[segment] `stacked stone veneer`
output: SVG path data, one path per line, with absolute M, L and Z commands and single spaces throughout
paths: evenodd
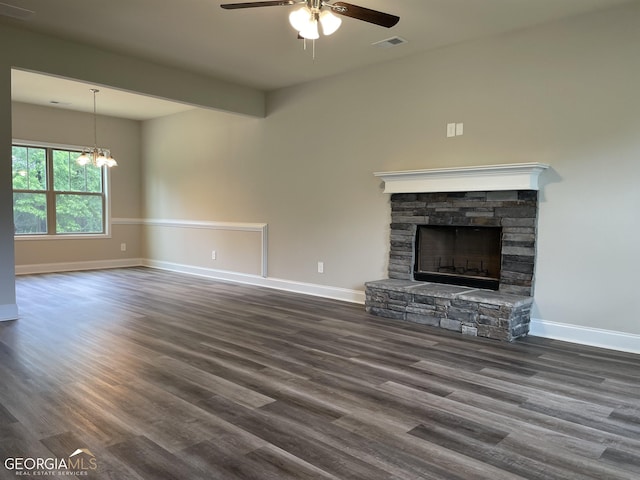
M 509 341 L 527 334 L 529 330 L 532 297 L 498 293 L 494 291 L 432 283 L 388 279 L 366 283 L 366 310 L 370 313 L 384 317 L 415 322 L 471 335 Z
M 397 194 L 391 195 L 391 240 L 389 264 L 389 279 L 413 280 L 415 238 L 418 225 L 475 226 L 491 226 L 502 227 L 501 274 L 499 284 L 499 292 L 530 296 L 532 292 L 535 260 L 535 248 L 538 202 L 538 192 L 529 190 L 511 191 Z
M 390 279 L 366 283 L 366 310 L 373 314 L 431 325 L 468 334 L 510 341 L 528 333 L 532 300 L 536 244 L 536 232 L 538 205 L 538 192 L 531 190 L 512 190 L 506 191 L 430 193 L 404 193 L 391 195 L 391 240 L 388 275 Z M 477 226 L 502 226 L 501 274 L 497 291 L 413 281 L 415 238 L 418 225 Z

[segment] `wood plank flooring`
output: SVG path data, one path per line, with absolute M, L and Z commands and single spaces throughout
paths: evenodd
M 4 466 L 5 458 L 66 457 L 80 447 L 95 455 L 97 470 L 84 470 L 85 478 L 113 479 L 328 480 L 607 479 L 640 479 L 640 356 L 530 337 L 512 344 L 455 335 L 428 327 L 368 316 L 362 306 L 144 268 L 27 276 L 16 279 L 21 320 L 0 326 L 0 479 L 19 477 Z M 48 477 L 69 478 L 62 471 Z

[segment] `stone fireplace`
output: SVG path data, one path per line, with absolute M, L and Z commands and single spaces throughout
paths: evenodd
M 533 294 L 538 204 L 538 176 L 548 165 L 532 163 L 509 165 L 383 173 L 375 174 L 385 180 L 385 193 L 391 193 L 391 225 L 388 270 L 388 279 L 366 283 L 366 310 L 372 314 L 431 325 L 468 334 L 510 341 L 528 333 Z

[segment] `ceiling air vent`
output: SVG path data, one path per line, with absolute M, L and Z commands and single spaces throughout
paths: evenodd
M 408 43 L 407 39 L 397 36 L 379 41 L 372 44 L 372 46 L 380 48 L 389 48 L 398 46 L 404 44 Z

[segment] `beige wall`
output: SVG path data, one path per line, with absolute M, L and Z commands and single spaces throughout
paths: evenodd
M 110 238 L 62 239 L 35 240 L 19 239 L 15 241 L 15 263 L 19 270 L 29 265 L 68 264 L 79 262 L 136 259 L 141 257 L 141 226 L 115 223 L 110 230 Z M 109 175 L 111 218 L 137 219 L 141 216 L 140 171 L 140 122 L 104 116 L 98 116 L 99 144 L 108 146 L 119 163 L 118 167 L 108 170 Z M 12 103 L 13 139 L 77 146 L 93 145 L 93 118 L 91 114 L 18 103 Z M 127 243 L 127 251 L 121 252 L 120 243 Z
M 262 125 L 259 119 L 213 111 L 199 109 L 144 122 L 142 130 L 143 158 L 143 202 L 144 218 L 154 221 L 153 225 L 145 227 L 144 257 L 156 262 L 167 262 L 173 265 L 183 265 L 255 275 L 261 274 L 262 258 L 262 240 L 260 232 L 237 230 L 248 224 L 262 223 L 259 162 L 261 145 L 259 139 Z M 185 224 L 177 227 L 170 220 L 179 220 Z M 216 260 L 212 259 L 212 250 L 216 250 Z M 195 222 L 199 228 L 195 228 L 187 222 Z
M 268 114 L 265 120 L 254 120 L 213 112 L 189 112 L 143 124 L 145 212 L 150 217 L 269 223 L 269 275 L 278 278 L 361 290 L 365 281 L 385 277 L 389 214 L 388 198 L 372 175 L 373 171 L 522 162 L 545 162 L 551 164 L 541 196 L 537 276 L 534 318 L 584 327 L 640 334 L 640 324 L 630 310 L 639 262 L 635 246 L 640 230 L 638 218 L 640 165 L 640 97 L 636 91 L 640 72 L 637 54 L 640 43 L 640 6 L 635 5 L 419 55 L 317 82 L 271 93 L 268 97 Z M 447 122 L 465 122 L 465 136 L 445 139 Z M 325 263 L 325 274 L 316 273 L 317 260 Z
M 262 274 L 262 236 L 260 231 L 239 231 L 231 226 L 210 228 L 203 227 L 191 228 L 188 224 L 182 226 L 160 225 L 149 225 L 145 227 L 144 258 L 149 260 L 152 265 L 181 270 L 183 266 L 194 267 L 256 276 Z
M 387 216 L 385 205 L 377 206 L 381 199 L 379 189 L 365 158 L 344 159 L 340 150 L 353 148 L 348 141 L 327 146 L 333 151 L 323 153 L 324 133 L 317 138 L 306 131 L 304 124 L 294 133 L 296 125 L 280 123 L 275 116 L 261 120 L 212 111 L 197 110 L 143 122 L 143 177 L 145 197 L 145 217 L 152 219 L 175 219 L 212 222 L 267 223 L 269 276 L 290 281 L 334 286 L 340 288 L 362 290 L 364 280 L 384 277 L 385 227 Z M 233 248 L 230 252 L 219 248 L 217 242 L 206 245 L 195 240 L 196 231 L 192 231 L 194 242 L 183 236 L 183 244 L 200 250 L 190 254 L 200 259 L 195 266 L 218 268 L 210 259 L 211 250 L 216 249 L 220 255 L 233 260 L 227 269 L 244 273 L 245 252 Z M 163 238 L 163 230 L 155 229 L 154 234 L 147 237 L 147 252 L 153 251 L 153 259 L 168 261 L 173 248 Z M 317 273 L 317 261 L 325 262 L 325 274 Z M 252 256 L 259 246 L 254 242 Z M 157 248 L 160 242 L 166 249 Z M 284 133 L 273 130 L 284 129 Z

